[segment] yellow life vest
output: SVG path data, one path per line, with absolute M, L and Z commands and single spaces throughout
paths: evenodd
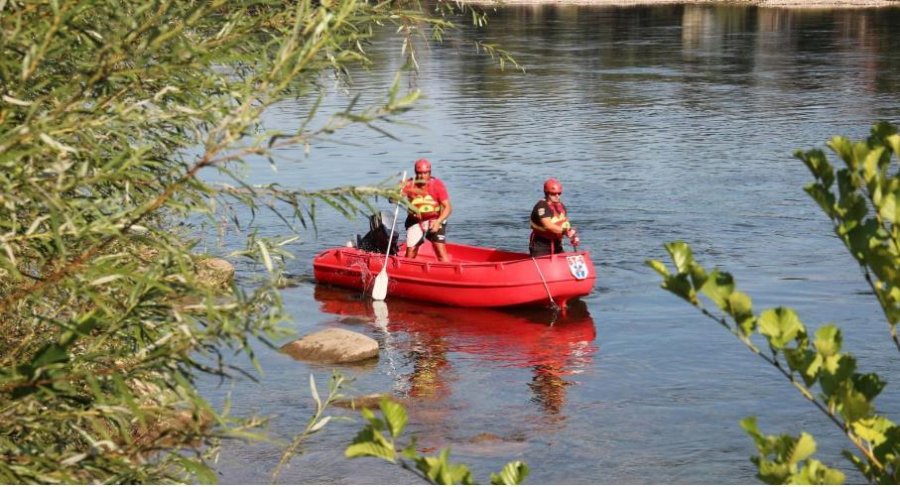
M 552 223 L 554 223 L 562 227 L 564 231 L 572 227 L 567 217 L 565 206 L 561 203 L 546 202 L 552 214 L 548 215 Z M 532 218 L 530 222 L 534 234 L 549 240 L 555 240 L 561 238 L 561 235 L 556 233 L 540 224 L 540 221 L 536 222 Z
M 421 221 L 432 219 L 438 217 L 442 211 L 442 206 L 431 194 L 430 190 L 434 183 L 435 179 L 430 179 L 423 188 L 413 184 L 408 184 L 404 190 L 416 217 Z

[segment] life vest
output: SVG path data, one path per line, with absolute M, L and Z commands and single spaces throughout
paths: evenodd
M 420 221 L 430 220 L 438 217 L 441 213 L 442 207 L 439 201 L 434 197 L 437 178 L 432 178 L 423 186 L 417 186 L 412 178 L 411 178 L 404 188 L 403 192 L 405 193 L 414 211 L 412 215 Z
M 560 226 L 567 231 L 571 226 L 566 214 L 566 208 L 561 202 L 555 203 L 549 201 L 541 200 L 537 203 L 544 201 L 549 209 L 551 214 L 543 217 L 549 217 L 552 222 Z M 541 225 L 539 221 L 535 221 L 531 218 L 532 238 L 537 236 L 547 240 L 559 240 L 562 236 Z

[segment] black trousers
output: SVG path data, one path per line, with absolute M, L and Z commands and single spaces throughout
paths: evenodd
M 530 255 L 534 257 L 566 252 L 563 247 L 562 239 L 551 240 L 536 236 L 531 239 L 529 246 Z

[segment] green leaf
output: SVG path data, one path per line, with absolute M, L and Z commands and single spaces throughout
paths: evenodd
M 95 309 L 78 318 L 74 327 L 60 335 L 58 342 L 61 345 L 68 348 L 78 338 L 87 335 L 98 325 L 100 321 L 96 316 L 97 312 Z
M 830 188 L 834 181 L 834 171 L 831 165 L 829 164 L 825 155 L 821 150 L 815 149 L 807 152 L 795 151 L 794 156 L 804 162 L 811 172 L 814 177 L 822 181 L 821 189 L 823 193 L 828 193 L 827 189 Z
M 187 472 L 195 477 L 197 482 L 201 484 L 208 485 L 216 484 L 218 481 L 217 477 L 214 471 L 201 461 L 192 459 L 185 457 L 179 457 L 178 461 Z
M 266 243 L 260 240 L 256 242 L 262 256 L 264 265 L 267 270 L 270 274 L 274 272 L 274 266 Z
M 880 229 L 877 223 L 873 220 L 868 220 L 861 225 L 855 225 L 853 229 L 845 233 L 841 233 L 841 228 L 840 226 L 835 230 L 844 241 L 850 251 L 852 256 L 863 266 L 872 265 L 871 261 L 873 249 L 872 242 L 879 240 L 879 235 Z
M 898 192 L 885 194 L 882 198 L 877 207 L 879 215 L 881 218 L 890 223 L 898 223 L 898 206 L 897 202 L 900 192 Z
M 789 458 L 786 460 L 790 463 L 798 463 L 810 457 L 816 450 L 816 443 L 813 437 L 806 432 L 802 432 L 792 449 Z
M 835 208 L 836 200 L 835 196 L 830 192 L 821 184 L 812 183 L 804 187 L 805 192 L 816 202 L 827 216 L 831 219 L 835 219 L 837 215 Z
M 886 418 L 877 417 L 876 421 L 883 421 L 891 425 L 884 430 L 885 441 L 879 444 L 874 445 L 873 451 L 877 458 L 886 460 L 890 458 L 897 459 L 898 457 L 898 451 L 900 451 L 900 428 L 895 424 Z
M 760 333 L 769 338 L 770 345 L 774 348 L 779 350 L 792 341 L 800 334 L 805 331 L 804 327 L 795 313 L 791 308 L 779 307 L 778 308 L 766 310 L 760 316 L 758 321 Z
M 726 299 L 726 310 L 734 319 L 743 336 L 749 336 L 753 331 L 755 324 L 755 319 L 752 309 L 752 299 L 746 294 L 739 291 L 733 291 Z
M 892 135 L 885 138 L 885 143 L 890 147 L 894 154 L 900 157 L 900 134 L 895 134 Z
M 836 485 L 843 484 L 845 480 L 845 476 L 841 471 L 827 467 L 817 460 L 809 460 L 797 474 L 791 476 L 788 483 L 799 485 Z
M 401 451 L 401 455 L 406 458 L 414 460 L 419 458 L 418 451 L 417 453 L 415 441 Z
M 714 302 L 718 308 L 727 311 L 728 307 L 727 299 L 731 296 L 735 289 L 734 281 L 731 274 L 717 270 L 713 270 L 709 274 L 700 291 Z
M 502 470 L 496 474 L 491 474 L 491 485 L 518 485 L 523 483 L 526 479 L 529 473 L 529 469 L 526 463 L 519 461 L 514 461 L 506 464 Z
M 363 457 L 370 456 L 380 458 L 395 464 L 395 459 L 393 455 L 394 450 L 376 442 L 362 442 L 360 443 L 354 443 L 347 447 L 345 451 L 345 456 L 349 458 Z
M 363 418 L 367 420 L 367 421 L 374 429 L 379 431 L 384 429 L 385 427 L 384 421 L 383 421 L 375 415 L 375 413 L 367 408 L 363 407 L 360 413 Z
M 448 485 L 464 484 L 469 485 L 473 483 L 470 470 L 465 465 L 451 464 L 449 460 L 450 449 L 442 449 L 438 457 L 420 457 L 417 461 L 417 468 L 432 482 L 437 484 Z
M 310 374 L 309 379 L 309 385 L 311 394 L 316 404 L 317 411 L 322 411 L 322 404 L 317 388 L 314 376 L 313 374 Z
M 390 400 L 386 397 L 383 397 L 380 402 L 380 407 L 388 427 L 390 433 L 392 437 L 396 438 L 400 436 L 408 420 L 407 412 L 403 406 L 395 402 Z
M 887 441 L 889 430 L 895 426 L 893 422 L 881 416 L 876 416 L 862 419 L 851 424 L 852 430 L 861 438 L 877 446 Z
M 665 246 L 671 257 L 678 273 L 682 274 L 690 272 L 690 265 L 694 262 L 691 247 L 686 243 L 682 241 L 676 241 L 666 244 Z
M 852 423 L 869 416 L 874 412 L 874 405 L 860 392 L 853 388 L 850 381 L 846 381 L 833 398 L 838 406 L 841 415 L 847 422 Z
M 326 416 L 318 421 L 309 428 L 309 432 L 312 433 L 316 432 L 323 428 L 333 418 L 330 416 Z
M 865 374 L 854 374 L 852 377 L 853 384 L 855 389 L 865 396 L 867 400 L 872 401 L 879 395 L 887 383 L 879 377 L 876 373 L 867 373 Z
M 771 436 L 764 436 L 759 432 L 755 417 L 747 417 L 741 421 L 742 428 L 752 437 L 761 456 L 751 458 L 752 462 L 757 466 L 759 479 L 770 484 L 819 484 L 827 482 L 843 482 L 843 475 L 840 471 L 829 469 L 816 460 L 810 458 L 816 450 L 816 444 L 814 438 L 803 431 L 797 439 L 789 435 Z
M 756 417 L 751 416 L 743 419 L 739 423 L 742 428 L 752 437 L 753 437 L 755 442 L 759 445 L 759 441 L 763 438 L 759 431 Z
M 371 456 L 383 459 L 392 463 L 396 463 L 396 452 L 393 443 L 385 439 L 381 433 L 375 430 L 370 426 L 367 427 L 360 431 L 345 451 L 345 456 L 351 458 Z
M 644 263 L 656 271 L 662 277 L 668 277 L 669 273 L 668 269 L 665 264 L 659 261 L 655 260 L 648 260 Z
M 815 334 L 814 346 L 817 352 L 824 357 L 830 357 L 839 354 L 842 344 L 842 338 L 840 329 L 833 324 L 829 324 L 819 328 Z
M 884 152 L 884 147 L 877 147 L 868 152 L 863 162 L 863 175 L 865 180 L 871 187 L 871 183 L 879 177 L 880 173 L 880 161 Z
M 854 164 L 854 156 L 853 145 L 848 138 L 841 136 L 835 136 L 827 144 L 833 151 L 843 159 L 847 166 L 853 168 Z
M 669 291 L 694 305 L 700 303 L 697 299 L 695 291 L 686 274 L 678 274 L 676 275 L 671 275 L 665 278 L 661 287 Z
M 702 288 L 706 283 L 709 278 L 709 276 L 704 268 L 698 263 L 694 262 L 690 267 L 690 276 L 693 287 L 696 290 L 702 289 Z
M 44 346 L 35 353 L 34 357 L 31 361 L 30 365 L 34 370 L 44 366 L 55 363 L 64 362 L 68 360 L 68 354 L 67 347 L 56 343 L 51 343 Z
M 855 358 L 849 355 L 842 355 L 838 354 L 827 358 L 823 363 L 820 375 L 820 385 L 825 396 L 832 396 L 839 394 L 839 390 L 846 387 L 852 381 L 852 377 L 856 371 L 856 363 Z
M 815 383 L 823 362 L 821 357 L 813 351 L 806 348 L 786 348 L 783 351 L 790 370 L 799 372 L 804 380 L 805 386 L 810 386 Z

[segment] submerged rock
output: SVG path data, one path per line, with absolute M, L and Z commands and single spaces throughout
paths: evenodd
M 386 398 L 399 403 L 399 399 L 387 393 L 377 393 L 357 397 L 340 399 L 333 402 L 333 406 L 356 410 L 364 408 L 372 409 L 379 408 L 381 399 Z
M 458 443 L 454 443 L 453 448 L 454 452 L 468 455 L 491 456 L 507 456 L 511 454 L 522 454 L 527 449 L 528 445 L 527 439 L 521 435 L 514 435 L 502 436 L 488 432 L 482 432 L 463 441 Z
M 156 444 L 162 446 L 180 448 L 185 446 L 187 440 L 187 444 L 196 447 L 200 447 L 200 438 L 207 432 L 214 422 L 214 417 L 212 413 L 202 410 L 163 408 L 142 409 L 146 420 L 133 424 L 131 433 L 133 442 L 143 445 L 151 445 Z
M 344 317 L 339 320 L 340 323 L 350 325 L 365 325 L 373 323 L 370 318 L 364 317 L 351 316 L 349 317 Z
M 503 438 L 495 434 L 487 432 L 483 432 L 470 438 L 469 441 L 471 443 L 487 443 L 498 442 L 503 441 Z
M 341 363 L 356 362 L 377 357 L 379 353 L 379 347 L 377 341 L 363 334 L 338 328 L 329 328 L 316 332 L 282 346 L 280 350 L 296 359 L 320 363 Z
M 312 275 L 304 275 L 285 273 L 278 278 L 276 285 L 279 289 L 295 288 L 305 283 L 311 284 L 316 282 Z

